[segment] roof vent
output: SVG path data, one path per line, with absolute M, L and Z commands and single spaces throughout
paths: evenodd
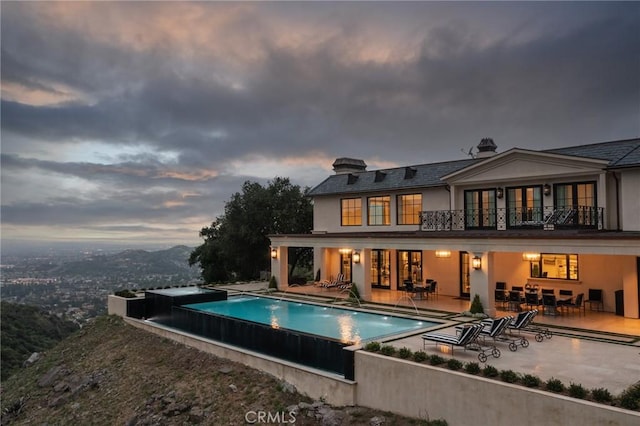
M 354 184 L 358 180 L 359 176 L 349 173 L 347 176 L 347 184 L 350 185 Z
M 375 182 L 381 182 L 385 179 L 386 175 L 387 174 L 383 172 L 378 170 L 375 173 L 374 183 Z
M 336 174 L 354 173 L 366 171 L 366 164 L 363 160 L 350 158 L 337 158 L 333 164 L 333 169 Z
M 410 179 L 411 179 L 416 175 L 417 171 L 417 169 L 412 167 L 405 167 L 405 171 L 404 178 L 405 180 Z
M 483 138 L 477 147 L 478 151 L 476 158 L 483 158 L 490 157 L 497 154 L 496 153 L 497 146 L 494 142 L 492 138 Z

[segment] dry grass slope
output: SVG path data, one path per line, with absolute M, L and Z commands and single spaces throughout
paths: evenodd
M 296 416 L 295 425 L 320 424 L 323 419 L 315 415 L 321 412 L 334 411 L 334 424 L 355 425 L 369 425 L 373 417 L 384 417 L 384 425 L 430 424 L 425 421 L 410 419 L 359 407 L 326 407 L 307 410 L 305 403 L 314 403 L 307 398 L 293 391 L 274 377 L 233 362 L 191 349 L 127 325 L 118 317 L 104 316 L 68 338 L 46 353 L 43 359 L 32 366 L 21 370 L 2 385 L 2 425 L 40 424 L 61 425 L 75 424 L 88 425 L 182 425 L 186 424 L 225 425 L 245 424 L 245 414 L 249 411 L 281 412 L 301 403 L 303 408 Z M 447 424 L 436 421 L 431 424 Z

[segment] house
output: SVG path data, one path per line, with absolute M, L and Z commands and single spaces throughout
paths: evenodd
M 491 138 L 481 140 L 474 158 L 370 171 L 363 160 L 339 157 L 333 164 L 334 173 L 310 191 L 314 206 L 314 225 L 311 235 L 272 235 L 272 272 L 281 287 L 287 287 L 287 247 L 310 247 L 314 249 L 314 271 L 320 271 L 321 280 L 341 275 L 355 284 L 363 300 L 371 300 L 373 291 L 402 289 L 405 280 L 423 283 L 428 279 L 437 281 L 439 295 L 467 298 L 478 294 L 489 316 L 496 313 L 495 294 L 496 282 L 506 282 L 510 286 L 539 287 L 588 294 L 590 289 L 603 290 L 603 310 L 630 318 L 640 318 L 640 138 L 545 150 L 511 149 L 501 153 Z

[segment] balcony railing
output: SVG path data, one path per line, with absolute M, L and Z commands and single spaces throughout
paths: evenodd
M 553 207 L 549 206 L 542 208 L 511 208 L 452 210 L 424 211 L 420 212 L 421 222 L 420 229 L 424 231 L 446 231 L 472 229 L 504 230 L 511 229 L 541 229 L 548 230 L 572 228 L 578 228 L 603 229 L 603 215 L 604 209 L 600 207 L 584 206 L 573 206 Z

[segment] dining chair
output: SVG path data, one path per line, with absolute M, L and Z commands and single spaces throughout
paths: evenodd
M 588 289 L 588 299 L 584 302 L 589 304 L 590 310 L 594 310 L 592 305 L 596 305 L 596 311 L 604 311 L 603 296 L 603 289 Z

